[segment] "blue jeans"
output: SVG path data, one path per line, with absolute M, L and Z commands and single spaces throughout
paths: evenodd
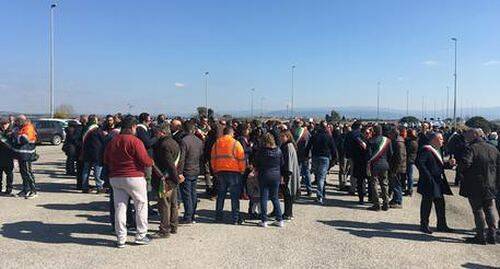
M 311 180 L 310 173 L 309 164 L 309 160 L 304 160 L 299 164 L 300 168 L 301 178 L 302 176 L 302 181 L 306 188 L 307 192 L 311 192 L 312 190 Z
M 412 193 L 413 189 L 413 173 L 414 165 L 412 164 L 408 164 L 407 167 L 407 181 L 406 190 L 407 192 Z
M 239 201 L 241 190 L 241 182 L 242 178 L 241 174 L 233 172 L 224 172 L 217 174 L 218 187 L 218 191 L 216 205 L 216 218 L 222 218 L 222 214 L 224 205 L 225 197 L 228 189 L 230 193 L 231 202 L 232 220 L 234 223 L 240 219 L 239 205 Z
M 317 198 L 319 199 L 323 199 L 324 197 L 325 189 L 325 185 L 327 173 L 328 172 L 330 159 L 327 157 L 313 157 L 312 162 L 313 162 L 315 178 L 317 183 Z
M 282 213 L 279 200 L 278 193 L 280 184 L 280 180 L 259 180 L 260 196 L 260 201 L 261 219 L 262 223 L 267 221 L 267 204 L 269 199 L 272 202 L 276 216 L 277 221 L 282 221 Z
M 402 203 L 402 191 L 401 178 L 401 174 L 399 173 L 395 173 L 397 174 L 391 175 L 390 182 L 390 186 L 393 192 L 393 202 L 394 202 L 401 205 Z
M 197 176 L 185 176 L 185 180 L 180 187 L 182 195 L 182 201 L 184 205 L 184 220 L 189 221 L 193 221 L 196 212 L 197 204 L 197 194 L 196 190 L 197 184 Z
M 99 189 L 103 189 L 104 182 L 101 178 L 102 166 L 99 165 L 95 163 L 89 162 L 85 162 L 83 166 L 82 177 L 82 189 L 84 190 L 88 190 L 89 188 L 89 183 L 90 171 L 93 166 L 94 170 L 94 175 L 96 183 L 96 187 Z

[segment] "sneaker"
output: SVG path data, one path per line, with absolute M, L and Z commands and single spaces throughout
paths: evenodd
M 283 215 L 283 220 L 289 222 L 293 220 L 295 218 L 292 216 Z
M 116 243 L 116 247 L 122 249 L 120 248 L 125 248 L 126 244 L 123 242 L 124 243 L 118 242 Z
M 261 222 L 263 221 L 259 222 L 259 226 L 265 228 L 269 227 L 268 226 L 268 223 L 266 222 Z
M 136 238 L 134 242 L 135 244 L 140 245 L 146 245 L 150 244 L 152 240 L 146 235 L 147 236 L 143 236 L 145 237 L 138 239 L 140 238 Z
M 136 228 L 134 227 L 128 227 L 127 230 L 127 234 L 136 234 L 137 232 Z
M 33 199 L 37 197 L 38 196 L 36 191 L 30 191 L 25 197 L 25 199 Z
M 277 221 L 273 224 L 276 226 L 280 227 L 280 228 L 284 227 L 285 223 L 282 219 L 281 221 Z

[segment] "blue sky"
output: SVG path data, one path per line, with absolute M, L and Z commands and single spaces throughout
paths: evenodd
M 133 104 L 132 112 L 189 112 L 204 103 L 204 83 L 202 73 L 209 70 L 209 103 L 217 110 L 250 110 L 250 88 L 255 88 L 255 105 L 257 109 L 263 96 L 265 110 L 285 109 L 290 99 L 290 67 L 295 64 L 295 107 L 376 106 L 376 82 L 381 81 L 382 107 L 406 108 L 406 89 L 410 90 L 410 109 L 420 110 L 423 97 L 427 107 L 445 107 L 446 86 L 453 88 L 452 71 L 453 47 L 449 37 L 457 36 L 459 53 L 458 70 L 459 105 L 481 107 L 499 106 L 500 93 L 500 1 L 335 1 L 331 0 L 247 1 L 191 1 L 65 0 L 60 0 L 56 12 L 56 104 L 71 103 L 78 112 L 105 112 L 128 111 L 128 103 Z M 0 1 L 0 93 L 0 110 L 48 112 L 48 16 L 50 1 L 36 0 Z

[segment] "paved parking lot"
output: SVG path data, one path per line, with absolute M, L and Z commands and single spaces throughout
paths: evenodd
M 33 166 L 40 189 L 39 197 L 33 200 L 0 196 L 0 268 L 217 268 L 383 268 L 489 268 L 500 265 L 500 245 L 481 246 L 464 244 L 463 238 L 472 235 L 473 219 L 466 200 L 458 195 L 447 197 L 447 215 L 450 226 L 457 229 L 455 234 L 435 233 L 429 236 L 418 231 L 420 199 L 418 195 L 404 201 L 404 209 L 385 212 L 372 212 L 357 204 L 357 198 L 340 193 L 332 185 L 328 186 L 326 206 L 319 206 L 311 199 L 301 199 L 294 207 L 295 220 L 283 228 L 271 227 L 266 229 L 258 227 L 256 222 L 250 221 L 241 226 L 212 223 L 215 205 L 214 201 L 202 199 L 199 208 L 199 224 L 180 227 L 178 234 L 167 239 L 154 241 L 148 246 L 128 246 L 124 249 L 114 249 L 114 237 L 111 233 L 107 213 L 107 195 L 79 194 L 74 188 L 74 180 L 64 175 L 64 156 L 59 147 L 41 145 L 38 150 L 42 158 Z M 158 220 L 150 223 L 150 230 L 157 230 Z M 247 210 L 247 201 L 242 201 L 242 212 Z M 336 175 L 332 175 L 328 182 L 335 184 Z M 17 173 L 15 183 L 21 182 Z M 435 223 L 434 212 L 430 223 Z M 230 205 L 226 201 L 226 210 Z

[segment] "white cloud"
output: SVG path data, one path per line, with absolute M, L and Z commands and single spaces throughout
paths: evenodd
M 439 62 L 434 60 L 425 60 L 427 61 L 423 61 L 422 64 L 425 65 L 430 66 L 434 66 L 439 64 Z
M 483 63 L 484 67 L 485 66 L 500 65 L 500 61 L 498 60 L 490 60 L 488 61 Z
M 175 81 L 174 86 L 177 88 L 184 88 L 185 86 L 185 84 L 184 83 L 176 82 Z

